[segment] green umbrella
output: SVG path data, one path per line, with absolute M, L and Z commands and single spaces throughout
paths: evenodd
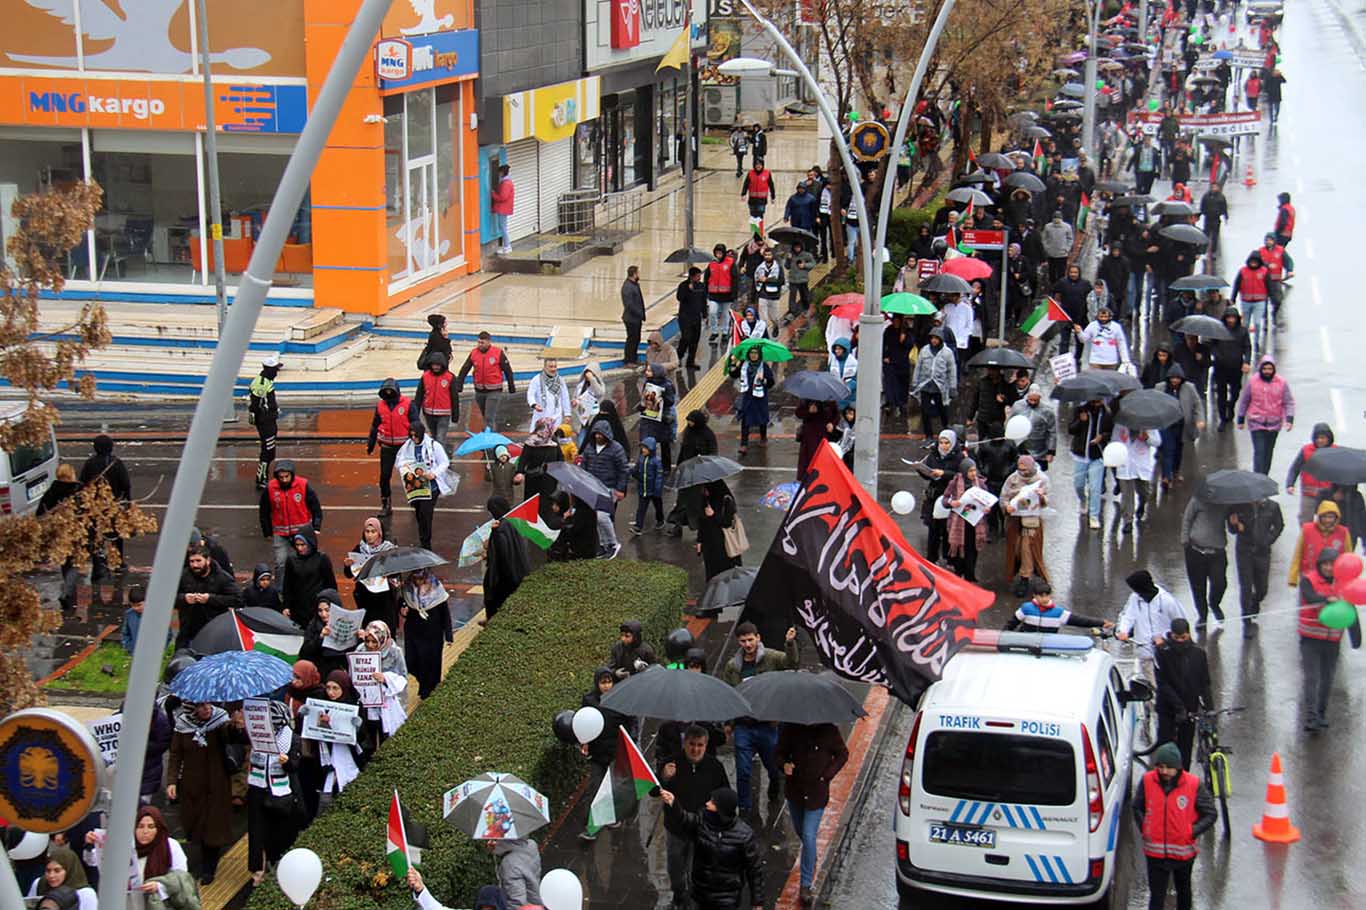
M 881 300 L 881 308 L 884 313 L 898 314 L 914 316 L 933 315 L 937 312 L 937 308 L 927 299 L 918 295 L 905 292 L 901 292 L 884 296 Z
M 792 360 L 794 356 L 789 349 L 775 341 L 763 338 L 751 338 L 743 341 L 731 350 L 730 356 L 742 361 L 746 359 L 750 349 L 756 348 L 760 350 L 762 360 L 772 362 L 782 362 Z

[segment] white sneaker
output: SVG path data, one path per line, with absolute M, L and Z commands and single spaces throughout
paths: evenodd
M 1222 629 L 1224 624 L 1222 620 L 1212 615 L 1209 615 L 1207 623 L 1208 632 L 1214 632 Z
M 1093 530 L 1097 530 L 1101 529 L 1102 525 L 1101 520 L 1092 516 L 1089 520 L 1089 528 Z

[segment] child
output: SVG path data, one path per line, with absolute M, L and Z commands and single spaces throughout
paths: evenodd
M 573 462 L 578 454 L 579 448 L 575 440 L 571 425 L 567 422 L 559 425 L 554 434 L 554 440 L 561 450 L 565 462 Z
M 281 610 L 280 591 L 276 584 L 273 567 L 266 563 L 258 563 L 255 567 L 252 581 L 243 591 L 242 598 L 244 607 L 266 607 L 277 610 Z
M 513 490 L 518 475 L 515 463 L 511 461 L 509 450 L 506 446 L 500 445 L 495 449 L 495 459 L 490 468 L 490 476 L 492 484 L 492 496 L 501 497 L 510 503 L 520 502 L 514 495 Z
M 1021 604 L 1004 628 L 1008 631 L 1016 630 L 1044 632 L 1059 632 L 1063 626 L 1110 629 L 1114 627 L 1114 622 L 1080 615 L 1058 606 L 1053 599 L 1051 584 L 1037 577 L 1033 582 L 1033 598 Z
M 855 419 L 856 411 L 853 405 L 849 404 L 842 409 L 840 421 L 836 425 L 834 432 L 836 446 L 840 451 L 844 462 L 852 471 L 855 442 Z
M 663 474 L 661 461 L 657 453 L 657 443 L 653 437 L 647 437 L 642 440 L 638 461 L 631 467 L 631 476 L 637 485 L 638 503 L 635 520 L 630 529 L 636 535 L 642 534 L 648 505 L 653 504 L 656 517 L 655 530 L 663 530 L 664 520 L 662 501 L 663 485 Z
M 613 763 L 618 741 L 618 728 L 626 724 L 629 732 L 631 719 L 601 706 L 601 699 L 613 688 L 617 677 L 610 668 L 601 667 L 595 671 L 593 689 L 582 697 L 581 706 L 598 708 L 603 716 L 604 724 L 602 732 L 591 742 L 580 746 L 580 753 L 590 761 L 590 779 L 588 792 L 596 792 L 603 778 L 607 774 Z M 584 806 L 583 817 L 585 828 L 579 835 L 580 840 L 595 841 L 597 834 L 587 832 L 588 807 Z
M 145 590 L 143 586 L 133 586 L 128 593 L 129 607 L 124 611 L 121 629 L 122 646 L 129 655 L 133 654 L 143 612 L 145 599 Z

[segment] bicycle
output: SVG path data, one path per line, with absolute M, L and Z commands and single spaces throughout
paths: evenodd
M 1202 711 L 1196 717 L 1197 760 L 1203 771 L 1205 783 L 1218 800 L 1224 834 L 1226 838 L 1231 836 L 1231 824 L 1228 809 L 1228 797 L 1231 790 L 1231 777 L 1229 759 L 1232 750 L 1219 742 L 1218 717 L 1224 714 L 1233 714 L 1245 710 L 1242 706 Z

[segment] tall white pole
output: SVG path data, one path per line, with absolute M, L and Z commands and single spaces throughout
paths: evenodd
M 185 551 L 206 482 L 208 467 L 221 429 L 223 403 L 229 399 L 274 272 L 274 267 L 327 139 L 360 68 L 368 54 L 392 0 L 363 0 L 324 82 L 281 179 L 222 333 L 193 417 L 158 540 L 144 614 L 129 675 L 109 822 L 99 894 L 101 910 L 125 910 L 139 785 L 163 647 L 169 630 L 172 608 Z
M 1085 69 L 1082 151 L 1091 159 L 1095 161 L 1094 146 L 1098 68 L 1097 54 L 1099 17 L 1101 12 L 1101 0 L 1088 0 L 1087 6 L 1089 30 L 1088 35 L 1088 51 Z
M 206 0 L 197 0 L 197 20 L 198 48 L 205 100 L 205 120 L 204 151 L 207 164 L 207 176 L 209 195 L 209 224 L 214 262 L 214 279 L 219 333 L 221 338 L 227 315 L 226 284 L 219 166 L 217 152 L 215 103 L 212 79 L 207 18 Z M 236 418 L 232 398 L 228 397 L 224 419 L 230 422 Z

